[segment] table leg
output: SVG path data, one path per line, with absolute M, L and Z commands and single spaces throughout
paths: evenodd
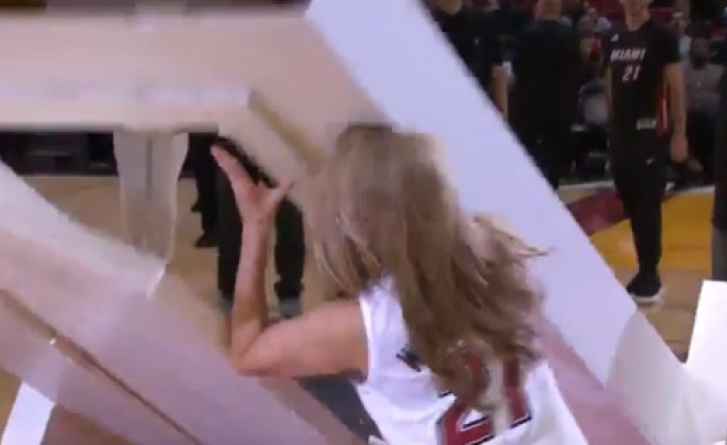
M 178 178 L 188 149 L 188 135 L 169 132 L 157 133 L 140 133 L 121 131 L 114 134 L 114 151 L 117 161 L 121 191 L 122 215 L 129 241 L 135 246 L 170 261 L 173 255 L 176 230 Z

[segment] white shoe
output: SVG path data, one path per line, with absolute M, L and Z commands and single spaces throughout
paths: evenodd
M 665 288 L 663 285 L 655 294 L 646 296 L 642 295 L 630 294 L 636 304 L 641 305 L 652 305 L 659 304 L 663 302 L 663 297 L 665 293 Z

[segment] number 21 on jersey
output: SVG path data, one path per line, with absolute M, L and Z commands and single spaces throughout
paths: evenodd
M 622 83 L 627 83 L 634 82 L 638 80 L 641 69 L 641 64 L 631 64 L 626 66 L 622 78 Z
M 439 422 L 441 445 L 481 445 L 495 438 L 495 426 L 492 416 L 486 414 L 472 421 L 467 421 L 469 416 L 475 412 L 457 400 L 443 416 Z M 519 382 L 519 368 L 515 362 L 506 366 L 505 375 L 505 392 L 512 421 L 510 425 L 511 429 L 530 421 L 532 417 L 526 395 Z

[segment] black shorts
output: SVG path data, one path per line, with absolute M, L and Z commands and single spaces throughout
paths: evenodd
M 633 164 L 650 163 L 655 162 L 665 165 L 668 159 L 669 149 L 669 139 L 668 135 L 659 134 L 654 130 L 640 130 L 638 131 L 624 132 L 612 131 L 610 137 L 610 142 L 609 151 L 612 164 L 619 165 L 626 163 Z

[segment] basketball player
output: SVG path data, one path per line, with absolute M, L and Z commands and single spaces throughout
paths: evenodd
M 677 39 L 674 35 L 651 19 L 648 7 L 651 0 L 622 0 L 625 13 L 626 28 L 617 30 L 607 39 L 605 53 L 607 88 L 611 113 L 611 165 L 613 177 L 625 209 L 630 218 L 639 266 L 639 271 L 627 286 L 627 290 L 638 303 L 653 303 L 659 301 L 662 293 L 662 286 L 658 270 L 661 254 L 661 206 L 665 185 L 665 174 L 670 146 L 672 160 L 683 163 L 687 155 L 684 84 Z
M 266 258 L 277 207 L 290 187 L 290 183 L 273 189 L 254 184 L 234 158 L 219 149 L 213 154 L 230 179 L 240 212 L 244 215 L 243 248 L 231 321 L 231 360 L 240 374 L 265 377 L 295 377 L 344 373 L 351 377 L 363 403 L 389 445 L 532 444 L 585 444 L 585 440 L 561 396 L 549 367 L 538 359 L 533 321 L 538 316 L 539 300 L 524 276 L 525 259 L 537 253 L 484 218 L 466 217 L 438 163 L 434 143 L 423 135 L 398 133 L 382 126 L 352 126 L 340 136 L 334 155 L 309 182 L 304 206 L 317 262 L 328 281 L 346 296 L 296 318 L 268 326 L 264 282 Z

